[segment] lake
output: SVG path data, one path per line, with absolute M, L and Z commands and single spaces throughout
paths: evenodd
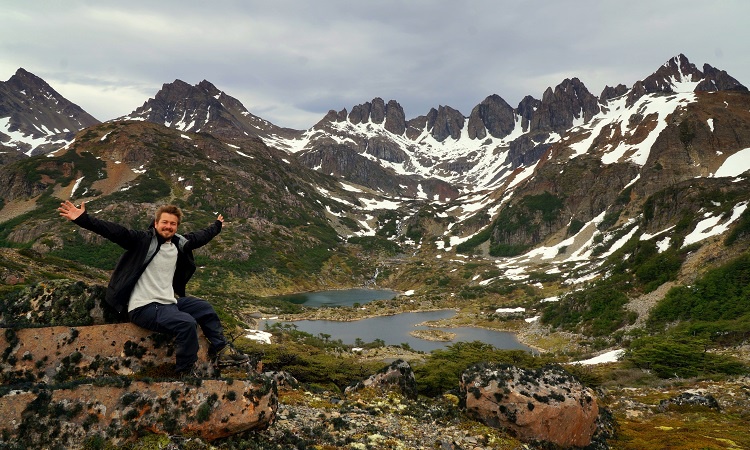
M 457 342 L 479 341 L 490 344 L 499 349 L 532 351 L 531 349 L 518 341 L 514 333 L 490 330 L 475 327 L 437 328 L 415 325 L 427 321 L 433 321 L 452 317 L 456 313 L 451 310 L 402 313 L 391 316 L 383 316 L 347 322 L 324 320 L 304 320 L 289 322 L 300 330 L 316 336 L 323 334 L 330 335 L 331 339 L 339 340 L 348 345 L 354 345 L 358 338 L 367 343 L 380 339 L 388 345 L 400 345 L 406 342 L 412 349 L 428 353 L 437 349 L 442 349 Z M 323 291 L 293 295 L 296 303 L 311 306 L 351 306 L 355 303 L 364 304 L 372 300 L 393 298 L 397 293 L 393 291 L 366 289 L 347 289 L 336 291 Z M 457 334 L 454 340 L 446 342 L 425 340 L 411 336 L 408 332 L 419 329 L 437 329 Z M 262 320 L 257 327 L 264 331 L 266 324 L 278 322 L 274 320 Z M 277 297 L 286 298 L 291 296 Z

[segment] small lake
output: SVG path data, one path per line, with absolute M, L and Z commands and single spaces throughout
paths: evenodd
M 434 350 L 445 348 L 449 345 L 462 341 L 466 342 L 479 341 L 490 344 L 499 349 L 532 351 L 531 349 L 518 341 L 514 333 L 482 329 L 473 327 L 437 328 L 416 325 L 423 322 L 444 319 L 455 315 L 454 311 L 448 310 L 423 312 L 401 313 L 396 315 L 371 318 L 348 322 L 321 320 L 305 320 L 286 322 L 295 325 L 297 329 L 314 335 L 326 334 L 335 340 L 339 339 L 345 344 L 353 346 L 358 338 L 367 343 L 380 339 L 388 345 L 400 345 L 406 342 L 413 350 L 422 351 L 428 353 Z M 429 341 L 411 336 L 409 332 L 418 329 L 437 329 L 457 334 L 454 340 L 446 342 L 438 341 Z M 261 320 L 257 328 L 264 331 L 266 323 L 273 324 L 275 320 Z

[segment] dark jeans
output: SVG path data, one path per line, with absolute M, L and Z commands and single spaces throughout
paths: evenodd
M 216 351 L 224 347 L 227 343 L 223 333 L 221 322 L 211 304 L 204 300 L 194 297 L 182 297 L 177 300 L 177 304 L 163 304 L 154 302 L 135 309 L 129 313 L 130 321 L 141 327 L 152 331 L 169 334 L 175 336 L 176 357 L 176 372 L 189 370 L 197 360 L 197 355 L 199 348 L 198 334 L 196 324 L 200 326 L 204 335 L 210 343 L 210 351 Z

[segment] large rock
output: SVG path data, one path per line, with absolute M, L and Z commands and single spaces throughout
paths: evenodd
M 141 435 L 145 432 L 198 436 L 206 440 L 212 440 L 248 430 L 266 428 L 274 421 L 278 404 L 275 382 L 267 377 L 259 376 L 252 380 L 194 380 L 190 383 L 169 381 L 156 382 L 136 381 L 131 383 L 129 379 L 107 378 L 66 388 L 44 387 L 31 390 L 13 390 L 0 398 L 0 414 L 4 418 L 0 423 L 0 448 L 12 443 L 30 448 L 85 448 L 88 440 L 102 438 L 116 444 Z
M 277 384 L 274 376 L 258 375 L 260 364 L 254 367 L 250 364 L 231 373 L 243 379 L 208 379 L 200 378 L 174 379 L 174 346 L 172 337 L 148 331 L 130 323 L 74 327 L 64 326 L 16 329 L 6 328 L 0 337 L 0 381 L 0 416 L 5 419 L 0 424 L 0 448 L 11 441 L 29 448 L 83 448 L 88 440 L 101 438 L 116 442 L 148 432 L 198 436 L 209 441 L 247 430 L 265 428 L 273 422 L 278 406 Z M 200 339 L 199 364 L 207 378 L 217 376 L 207 358 L 207 340 Z
M 399 388 L 405 397 L 414 399 L 417 398 L 417 388 L 414 373 L 409 363 L 400 358 L 389 365 L 383 368 L 373 375 L 366 379 L 346 388 L 345 392 L 348 393 L 369 387 L 377 389 L 395 387 Z
M 597 402 L 592 391 L 584 386 L 562 368 L 551 366 L 535 370 L 529 370 L 507 365 L 483 364 L 472 367 L 462 374 L 460 388 L 461 402 L 469 415 L 490 426 L 506 429 L 524 442 L 544 441 L 565 448 L 585 447 L 590 445 L 597 430 L 597 422 L 600 412 Z
M 0 339 L 0 348 L 3 352 L 0 364 L 3 386 L 23 382 L 61 383 L 73 379 L 124 375 L 128 376 L 150 370 L 158 376 L 173 375 L 172 370 L 175 362 L 173 340 L 171 336 L 149 331 L 130 323 L 76 327 L 51 327 L 15 329 L 6 328 Z M 211 376 L 213 372 L 207 356 L 208 345 L 206 339 L 199 339 L 199 363 L 206 375 Z

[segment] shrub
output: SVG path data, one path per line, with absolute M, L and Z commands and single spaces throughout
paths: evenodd
M 712 353 L 707 351 L 707 341 L 691 337 L 677 336 L 650 336 L 634 340 L 623 359 L 627 362 L 638 368 L 651 371 L 660 378 L 708 376 L 721 374 L 736 375 L 743 373 L 748 369 L 742 362 L 731 356 Z

